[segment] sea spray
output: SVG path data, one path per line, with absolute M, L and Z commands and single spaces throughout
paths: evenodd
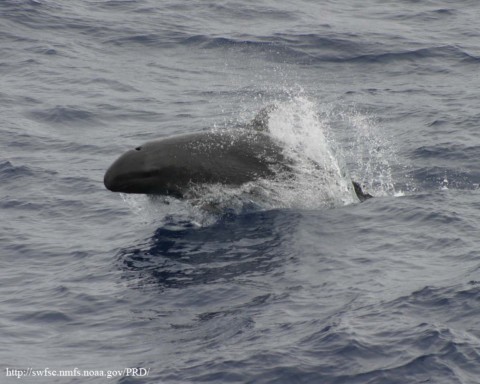
M 339 206 L 353 203 L 357 201 L 347 169 L 344 167 L 328 142 L 326 134 L 327 127 L 319 118 L 315 103 L 305 96 L 301 95 L 292 98 L 288 101 L 279 103 L 277 108 L 272 112 L 269 122 L 269 129 L 272 136 L 281 142 L 286 155 L 294 161 L 294 179 L 292 183 L 295 188 L 284 188 L 284 203 L 291 207 L 300 208 L 317 208 Z
M 343 129 L 339 132 L 335 132 L 335 135 L 342 145 L 341 151 L 345 160 L 348 165 L 353 178 L 363 186 L 365 187 L 368 192 L 376 196 L 393 196 L 401 193 L 395 190 L 395 185 L 392 170 L 392 164 L 398 164 L 396 153 L 393 145 L 379 126 L 375 116 L 360 112 L 354 107 L 348 107 L 348 108 L 332 113 L 333 119 L 339 120 Z

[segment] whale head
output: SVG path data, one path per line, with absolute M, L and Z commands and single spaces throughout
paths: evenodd
M 181 170 L 173 168 L 168 161 L 162 162 L 162 154 L 146 145 L 128 151 L 119 157 L 107 170 L 104 177 L 104 184 L 107 189 L 114 192 L 145 194 L 155 194 L 170 195 L 178 197 L 182 197 L 181 183 L 173 184 L 172 180 L 181 181 Z

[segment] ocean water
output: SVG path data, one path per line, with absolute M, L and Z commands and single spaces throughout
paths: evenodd
M 50 383 L 397 383 L 480 384 L 480 108 L 480 3 L 476 1 L 279 1 L 29 0 L 0 1 L 0 194 L 1 220 L 0 243 L 0 382 Z M 212 130 L 232 131 L 251 120 L 262 107 L 277 105 L 269 120 L 270 133 L 296 161 L 295 179 L 260 180 L 241 187 L 203 186 L 201 197 L 185 201 L 110 193 L 103 186 L 103 173 L 119 154 L 148 140 L 175 134 Z M 346 187 L 352 177 L 376 197 L 360 204 Z M 220 209 L 212 213 L 204 208 L 213 203 Z

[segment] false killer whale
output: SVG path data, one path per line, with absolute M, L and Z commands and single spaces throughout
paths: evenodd
M 114 192 L 161 195 L 168 195 L 180 198 L 185 196 L 193 184 L 216 183 L 237 186 L 259 179 L 272 179 L 281 174 L 288 174 L 292 172 L 291 161 L 285 156 L 280 144 L 276 143 L 268 133 L 268 114 L 274 107 L 270 106 L 262 109 L 252 121 L 244 127 L 231 131 L 209 131 L 173 136 L 148 142 L 121 155 L 107 170 L 104 177 L 104 186 Z M 364 192 L 358 183 L 352 182 L 356 194 L 361 202 L 373 196 Z

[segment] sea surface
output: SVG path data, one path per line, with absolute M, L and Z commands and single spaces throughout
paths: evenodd
M 0 0 L 0 16 L 0 383 L 175 383 L 480 384 L 480 3 L 476 0 L 208 1 L 204 0 Z M 231 132 L 252 120 L 258 111 L 269 105 L 276 106 L 269 119 L 269 133 L 296 163 L 294 178 L 261 179 L 237 188 L 223 185 L 197 186 L 197 198 L 184 200 L 112 193 L 103 186 L 104 171 L 122 153 L 149 140 L 176 134 L 216 130 Z M 346 187 L 352 178 L 376 197 L 360 204 Z

